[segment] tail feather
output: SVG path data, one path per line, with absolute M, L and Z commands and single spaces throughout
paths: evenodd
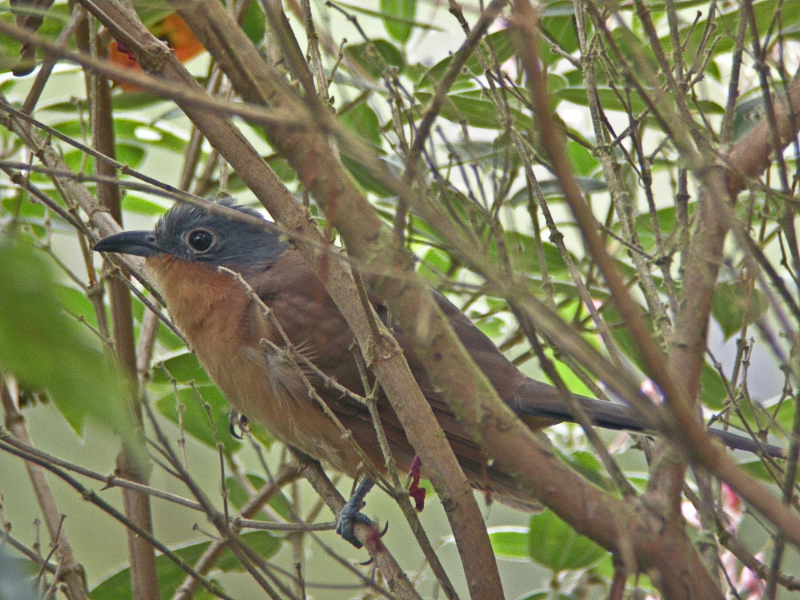
M 559 392 L 553 387 L 529 378 L 509 404 L 514 411 L 521 416 L 537 419 L 545 419 L 560 421 L 576 422 L 575 416 L 570 409 L 563 401 Z M 626 405 L 604 401 L 577 395 L 573 396 L 593 425 L 608 429 L 647 432 L 652 430 L 647 420 Z M 786 454 L 783 448 L 735 433 L 714 428 L 709 428 L 708 433 L 730 448 L 757 453 L 763 453 L 776 458 L 785 458 Z

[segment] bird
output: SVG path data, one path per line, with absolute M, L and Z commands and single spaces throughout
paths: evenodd
M 356 441 L 376 469 L 383 472 L 385 462 L 370 414 L 361 398 L 369 394 L 375 380 L 365 376 L 356 356 L 353 334 L 319 278 L 297 248 L 257 211 L 236 204 L 229 198 L 220 202 L 227 210 L 209 210 L 206 205 L 178 202 L 161 217 L 152 231 L 124 231 L 102 239 L 93 248 L 99 252 L 144 256 L 146 270 L 164 299 L 172 319 L 207 372 L 236 411 L 263 424 L 279 440 L 356 479 L 363 471 L 362 458 L 309 391 L 309 384 Z M 555 423 L 576 420 L 557 388 L 524 375 L 482 331 L 443 294 L 431 289 L 432 295 L 470 356 L 485 375 L 499 396 L 535 432 Z M 468 435 L 438 390 L 431 384 L 422 363 L 400 327 L 390 322 L 388 309 L 379 296 L 368 296 L 379 318 L 390 325 L 421 391 L 430 405 L 470 484 L 509 505 L 526 510 L 535 510 L 539 504 L 515 477 L 491 461 L 480 445 Z M 573 395 L 594 426 L 647 432 L 647 420 L 624 404 Z M 378 392 L 376 406 L 393 457 L 400 470 L 411 470 L 417 456 L 388 400 Z M 709 432 L 731 447 L 782 456 L 782 449 L 725 431 L 710 428 Z M 347 516 L 368 522 L 358 511 L 371 481 L 365 477 L 360 496 L 350 502 Z M 353 541 L 349 525 L 344 536 Z M 290 347 L 302 360 L 294 360 Z

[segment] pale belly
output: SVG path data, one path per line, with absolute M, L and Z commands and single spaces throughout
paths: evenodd
M 361 462 L 342 432 L 309 394 L 306 384 L 288 360 L 262 349 L 248 349 L 227 355 L 224 361 L 213 365 L 204 359 L 202 352 L 198 351 L 198 357 L 231 405 L 249 418 L 260 422 L 278 439 L 352 476 L 356 476 Z

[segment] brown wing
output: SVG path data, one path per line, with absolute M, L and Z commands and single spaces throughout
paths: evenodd
M 353 353 L 358 352 L 348 326 L 317 277 L 295 249 L 290 249 L 266 272 L 250 279 L 250 283 L 281 324 L 293 344 L 325 374 L 359 395 L 367 394 Z M 412 371 L 473 486 L 484 488 L 505 488 L 512 485 L 509 478 L 488 468 L 485 455 L 460 426 L 453 413 L 431 384 L 419 359 L 401 330 L 395 329 L 394 333 L 404 352 Z M 504 399 L 510 399 L 527 380 L 470 321 L 441 294 L 436 294 L 437 300 L 462 341 Z M 368 411 L 361 403 L 340 393 L 312 375 L 315 389 L 376 464 L 381 467 L 384 463 Z M 382 425 L 399 468 L 408 469 L 415 454 L 414 450 L 408 442 L 398 418 L 384 397 L 379 397 L 378 408 Z M 377 297 L 370 297 L 380 317 L 386 319 L 386 309 Z M 370 377 L 367 382 L 370 387 L 374 380 Z
M 257 293 L 273 311 L 294 345 L 326 375 L 359 395 L 367 394 L 354 356 L 357 350 L 349 327 L 322 285 L 296 249 L 290 249 L 267 271 L 249 279 Z M 456 307 L 441 294 L 433 292 L 435 299 L 463 344 L 503 400 L 534 430 L 564 420 L 575 420 L 555 387 L 529 379 L 511 364 L 493 343 Z M 422 363 L 401 329 L 394 327 L 393 332 L 403 350 L 411 370 L 470 481 L 475 487 L 495 489 L 500 500 L 531 508 L 530 495 L 518 488 L 513 477 L 489 466 L 485 454 L 468 436 L 442 397 L 430 383 Z M 316 390 L 380 469 L 384 462 L 368 411 L 363 404 L 326 385 L 321 378 L 311 375 Z M 576 396 L 583 409 L 594 423 L 605 428 L 646 430 L 646 420 L 622 405 Z M 396 415 L 384 397 L 379 397 L 378 406 L 381 422 L 399 468 L 408 469 L 415 454 Z M 734 447 L 752 449 L 736 436 L 714 430 L 710 431 Z M 370 296 L 378 314 L 385 322 L 388 312 L 379 297 Z M 367 386 L 372 387 L 374 379 L 367 374 Z

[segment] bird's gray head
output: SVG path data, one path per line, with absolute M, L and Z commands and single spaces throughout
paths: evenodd
M 276 231 L 267 230 L 269 223 L 255 211 L 234 204 L 228 199 L 219 204 L 249 217 L 241 219 L 235 214 L 225 214 L 221 211 L 210 211 L 201 206 L 184 203 L 174 205 L 159 221 L 153 231 L 136 231 L 124 232 L 107 237 L 96 244 L 94 249 L 101 252 L 114 252 L 141 256 L 149 258 L 161 255 L 169 255 L 186 262 L 201 263 L 214 267 L 222 266 L 241 272 L 270 266 L 289 246 Z M 263 225 L 253 220 L 259 219 Z

